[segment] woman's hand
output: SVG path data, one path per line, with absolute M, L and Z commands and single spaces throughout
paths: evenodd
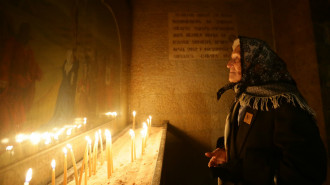
M 213 151 L 214 152 L 209 152 L 205 153 L 205 156 L 210 158 L 210 160 L 208 164 L 208 167 L 214 167 L 218 166 L 218 165 L 226 162 L 226 153 L 225 149 L 221 148 L 218 148 Z

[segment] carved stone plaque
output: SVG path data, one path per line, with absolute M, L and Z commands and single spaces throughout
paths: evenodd
M 227 14 L 203 12 L 198 13 L 190 12 L 182 12 L 178 13 L 169 13 L 168 19 L 169 23 L 169 60 L 204 60 L 227 59 L 231 52 L 231 46 L 233 38 L 237 35 L 236 27 L 233 15 Z

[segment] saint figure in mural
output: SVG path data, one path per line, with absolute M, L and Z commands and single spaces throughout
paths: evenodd
M 5 41 L 0 60 L 0 122 L 3 133 L 10 131 L 18 131 L 26 120 L 26 114 L 32 106 L 35 92 L 35 82 L 42 79 L 42 72 L 38 64 L 35 60 L 33 51 L 29 45 L 30 38 L 30 25 L 27 23 L 22 23 L 16 36 L 12 37 Z
M 53 126 L 56 125 L 60 126 L 66 124 L 71 124 L 75 116 L 74 115 L 74 110 L 76 90 L 77 78 L 77 74 L 79 66 L 79 62 L 76 60 L 75 53 L 73 50 L 68 50 L 66 55 L 66 59 L 62 67 L 62 80 L 58 93 L 56 104 L 53 116 L 49 123 Z

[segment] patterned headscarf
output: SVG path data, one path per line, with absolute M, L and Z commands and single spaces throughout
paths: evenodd
M 229 89 L 234 89 L 236 93 L 236 99 L 240 101 L 241 105 L 245 105 L 253 107 L 254 109 L 269 110 L 270 105 L 274 108 L 279 107 L 279 98 L 284 98 L 293 104 L 298 103 L 301 108 L 314 115 L 314 113 L 300 94 L 293 79 L 289 73 L 283 60 L 269 47 L 267 43 L 261 40 L 239 36 L 239 40 L 241 60 L 242 79 L 236 83 L 230 83 L 226 85 L 217 92 L 218 101 L 222 94 Z M 271 104 L 267 103 L 271 101 Z

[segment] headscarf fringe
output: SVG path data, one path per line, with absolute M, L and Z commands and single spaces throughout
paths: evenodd
M 314 111 L 309 107 L 306 101 L 301 98 L 303 97 L 299 97 L 295 94 L 289 93 L 285 93 L 267 97 L 258 97 L 250 95 L 243 93 L 238 100 L 240 101 L 241 106 L 248 106 L 256 110 L 258 110 L 265 111 L 263 110 L 269 111 L 270 107 L 276 109 L 280 107 L 279 99 L 283 97 L 286 101 L 296 107 L 296 103 L 298 104 L 300 108 L 306 111 L 315 117 L 316 117 L 316 115 Z M 268 103 L 270 100 L 271 104 Z

